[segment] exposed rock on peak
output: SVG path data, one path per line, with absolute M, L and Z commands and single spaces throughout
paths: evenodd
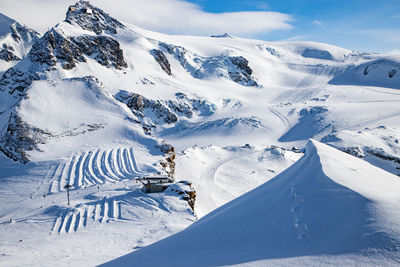
M 115 34 L 117 33 L 117 29 L 121 29 L 126 27 L 122 23 L 115 19 L 110 16 L 102 10 L 96 7 L 92 6 L 89 2 L 85 1 L 80 1 L 75 4 L 69 7 L 66 17 L 65 21 L 71 24 L 75 24 L 79 26 L 83 29 L 94 32 L 99 35 L 103 33 L 103 31 Z
M 31 61 L 36 62 L 50 66 L 55 66 L 58 60 L 61 64 L 64 69 L 70 69 L 74 67 L 76 61 L 80 62 L 84 62 L 86 61 L 81 50 L 67 38 L 62 35 L 56 30 L 52 29 L 45 34 L 41 39 L 34 44 L 28 56 Z
M 119 69 L 127 66 L 123 56 L 123 52 L 120 48 L 119 43 L 113 38 L 106 36 L 85 36 L 67 37 L 63 35 L 56 30 L 54 28 L 48 32 L 38 41 L 34 44 L 28 56 L 31 61 L 49 65 L 50 66 L 55 66 L 58 61 L 64 69 L 71 69 L 75 67 L 77 62 L 86 62 L 84 55 L 92 57 L 99 63 L 104 66 Z

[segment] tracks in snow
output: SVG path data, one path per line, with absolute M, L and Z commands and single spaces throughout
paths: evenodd
M 290 122 L 286 116 L 285 116 L 275 109 L 271 107 L 271 108 L 268 109 L 275 115 L 275 116 L 279 118 L 279 120 L 283 123 L 286 128 L 291 128 L 292 126 Z
M 55 170 L 49 187 L 49 192 L 51 193 L 63 191 L 65 185 L 69 184 L 76 188 L 93 185 L 130 179 L 144 175 L 144 174 L 139 168 L 135 158 L 134 153 L 132 148 L 118 148 L 120 149 L 108 150 L 99 150 L 86 152 L 72 156 L 67 162 L 59 164 Z
M 77 231 L 82 228 L 86 227 L 90 224 L 99 223 L 104 223 L 121 219 L 121 208 L 120 203 L 113 198 L 105 197 L 95 202 L 85 204 L 73 209 L 69 210 L 56 219 L 52 229 L 51 234 L 55 234 L 72 233 Z

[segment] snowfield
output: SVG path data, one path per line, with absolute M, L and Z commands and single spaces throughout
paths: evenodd
M 80 1 L 68 9 L 65 19 L 41 35 L 0 13 L 0 266 L 89 266 L 107 263 L 143 266 L 280 265 L 399 265 L 400 86 L 400 57 L 363 53 L 314 42 L 271 42 L 221 35 L 210 37 L 165 35 L 123 23 L 85 1 Z M 138 177 L 163 175 L 175 178 L 167 190 L 160 193 L 145 194 Z M 70 185 L 71 205 L 67 205 L 66 185 Z
M 188 266 L 218 266 L 233 265 L 254 266 L 281 265 L 318 266 L 327 264 L 331 265 L 353 265 L 374 266 L 378 265 L 395 266 L 400 263 L 399 249 L 400 243 L 400 226 L 398 222 L 400 218 L 400 181 L 398 177 L 386 172 L 363 161 L 315 141 L 309 141 L 305 156 L 285 171 L 268 182 L 215 210 L 181 232 L 140 250 L 110 262 L 101 266 Z

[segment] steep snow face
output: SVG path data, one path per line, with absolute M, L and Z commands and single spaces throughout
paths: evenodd
M 104 265 L 105 266 L 126 266 L 130 265 L 153 266 L 161 263 L 165 266 L 174 266 L 190 262 L 197 266 L 233 265 L 238 264 L 255 265 L 278 264 L 318 265 L 327 263 L 344 264 L 361 264 L 373 265 L 377 263 L 387 265 L 399 264 L 400 234 L 400 227 L 397 222 L 400 218 L 400 181 L 397 177 L 356 158 L 315 141 L 310 141 L 307 146 L 306 155 L 291 167 L 270 181 L 207 215 L 187 229 L 166 239 Z
M 39 38 L 39 34 L 35 31 L 24 26 L 20 24 L 14 20 L 0 13 L 0 76 L 2 72 L 13 66 L 25 56 L 29 51 L 33 42 Z

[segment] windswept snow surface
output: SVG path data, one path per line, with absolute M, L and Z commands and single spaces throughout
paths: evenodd
M 270 181 L 234 200 L 207 215 L 183 231 L 159 242 L 108 263 L 103 266 L 177 266 L 266 265 L 298 265 L 317 266 L 329 264 L 350 265 L 377 265 L 394 266 L 400 264 L 400 178 L 373 166 L 366 162 L 346 154 L 316 141 L 309 141 L 305 156 L 285 171 Z

